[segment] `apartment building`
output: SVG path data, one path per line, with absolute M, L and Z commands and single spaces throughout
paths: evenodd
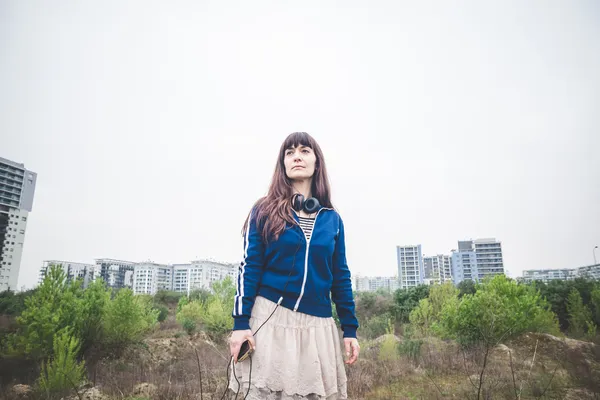
M 32 210 L 34 196 L 37 178 L 37 174 L 26 169 L 23 164 L 17 163 L 0 157 L 0 292 L 8 290 L 16 290 L 21 266 L 22 255 L 29 214 Z
M 97 272 L 97 267 L 95 264 L 91 264 L 68 261 L 56 260 L 44 260 L 38 276 L 38 284 L 41 284 L 45 278 L 49 270 L 50 266 L 54 265 L 59 266 L 63 269 L 67 277 L 67 280 L 70 281 L 78 279 L 82 280 L 84 288 L 88 286 L 90 282 L 94 281 L 99 275 Z
M 477 282 L 482 280 L 486 277 L 500 274 L 504 274 L 504 269 L 501 242 L 493 238 L 482 239 L 463 241 L 458 241 L 458 250 L 453 250 L 451 263 L 452 277 L 454 283 L 457 284 L 464 280 L 469 279 Z
M 421 249 L 421 244 L 415 245 L 397 246 L 398 278 L 400 288 L 405 289 L 405 288 L 414 287 L 424 283 L 424 267 Z
M 400 288 L 399 280 L 395 277 L 387 277 L 379 276 L 373 277 L 361 276 L 352 277 L 352 286 L 354 291 L 370 291 L 372 292 L 380 290 L 384 290 L 389 292 L 393 292 Z
M 133 288 L 134 294 L 143 294 L 154 295 L 160 290 L 164 290 L 171 291 L 173 286 L 173 266 L 169 265 L 161 264 L 150 262 L 143 262 L 134 264 L 133 283 Z
M 594 264 L 575 268 L 557 269 L 544 269 L 524 270 L 521 277 L 517 279 L 526 282 L 537 281 L 541 281 L 546 283 L 552 280 L 572 280 L 577 278 L 600 279 L 600 264 Z
M 523 275 L 520 280 L 526 282 L 537 281 L 541 281 L 546 283 L 552 280 L 569 280 L 577 278 L 577 269 L 540 269 L 538 270 L 524 270 Z
M 447 255 L 439 254 L 434 256 L 423 257 L 425 283 L 430 284 L 440 284 L 448 281 L 452 281 L 452 258 Z
M 133 279 L 135 262 L 111 259 L 107 258 L 103 258 L 101 259 L 96 259 L 95 264 L 100 277 L 106 282 L 107 286 L 114 289 L 118 289 L 126 287 L 131 288 L 133 287 Z
M 169 290 L 187 294 L 196 289 L 210 289 L 214 282 L 221 281 L 229 276 L 235 284 L 237 277 L 237 265 L 209 260 L 195 260 L 188 264 L 179 264 L 167 265 L 148 262 L 135 264 L 134 269 L 134 279 L 133 286 L 135 294 L 148 294 L 153 295 L 160 290 Z

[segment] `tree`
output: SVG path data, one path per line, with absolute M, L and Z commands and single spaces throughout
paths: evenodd
M 215 296 L 224 304 L 233 304 L 234 297 L 236 292 L 236 288 L 230 276 L 228 276 L 221 281 L 216 281 L 212 283 L 211 288 Z
M 86 374 L 84 362 L 77 361 L 78 355 L 80 351 L 79 340 L 72 333 L 70 329 L 62 329 L 53 337 L 53 356 L 46 362 L 42 364 L 41 374 L 38 380 L 38 385 L 41 391 L 46 394 L 45 398 L 64 397 L 60 395 L 73 389 L 78 388 L 85 379 Z
M 592 315 L 588 307 L 584 305 L 581 295 L 577 289 L 573 288 L 569 294 L 567 301 L 567 309 L 569 317 L 569 332 L 574 337 L 583 337 L 588 330 L 590 323 L 593 327 L 592 319 Z
M 549 305 L 533 287 L 526 285 L 520 285 L 503 275 L 497 275 L 480 286 L 476 293 L 471 295 L 464 295 L 459 303 L 454 307 L 444 307 L 441 316 L 441 331 L 448 336 L 455 338 L 459 343 L 466 345 L 480 342 L 495 343 L 512 338 L 528 331 L 537 332 L 545 332 L 555 334 L 559 332 L 557 320 Z
M 83 299 L 83 292 L 80 281 L 68 282 L 66 274 L 60 265 L 52 265 L 49 269 L 47 275 L 35 293 L 25 299 L 25 308 L 20 316 L 16 318 L 20 330 L 9 338 L 9 352 L 25 355 L 35 359 L 47 358 L 52 352 L 55 333 L 68 327 L 73 329 L 75 335 L 80 335 L 84 326 L 82 297 Z
M 536 288 L 548 302 L 551 306 L 552 310 L 557 316 L 561 329 L 564 333 L 570 331 L 569 326 L 569 314 L 567 308 L 568 296 L 574 288 L 580 293 L 583 305 L 588 305 L 593 302 L 592 293 L 598 285 L 596 281 L 580 277 L 573 280 L 552 280 L 547 283 L 541 282 L 534 282 L 529 285 Z M 600 324 L 600 314 L 597 319 L 594 314 L 594 321 L 596 325 Z
M 596 286 L 591 293 L 591 307 L 593 310 L 594 318 L 594 322 L 596 325 L 600 325 L 600 285 L 597 284 Z
M 429 297 L 419 301 L 419 305 L 410 313 L 410 321 L 414 326 L 422 335 L 427 336 L 432 328 L 438 330 L 437 326 L 439 323 L 444 307 L 449 307 L 453 309 L 457 307 L 459 301 L 458 297 L 459 291 L 452 283 L 447 282 L 443 284 L 432 286 L 429 291 Z
M 473 385 L 477 391 L 477 398 L 480 399 L 485 386 L 485 374 L 491 349 L 503 341 L 508 340 L 528 331 L 539 332 L 545 332 L 555 334 L 559 331 L 557 319 L 547 303 L 533 287 L 528 285 L 520 285 L 503 275 L 498 275 L 490 279 L 485 280 L 474 294 L 465 294 L 455 307 L 445 306 L 441 314 L 440 331 L 446 335 L 456 339 L 463 347 L 470 346 L 476 346 L 481 347 L 482 361 L 480 367 L 478 383 Z
M 461 281 L 457 286 L 457 287 L 459 291 L 459 297 L 461 297 L 467 294 L 475 294 L 477 287 L 474 281 L 470 279 L 468 279 Z
M 35 288 L 30 290 L 16 293 L 11 290 L 7 290 L 0 293 L 0 315 L 19 316 L 25 308 L 25 299 L 29 297 L 34 294 L 38 290 Z
M 177 312 L 176 319 L 183 327 L 190 336 L 195 330 L 197 325 L 201 322 L 202 318 L 203 309 L 203 305 L 200 301 L 196 300 L 191 302 L 183 304 L 181 307 L 180 311 Z
M 105 343 L 118 352 L 123 349 L 126 345 L 139 341 L 145 333 L 152 329 L 157 324 L 158 311 L 152 308 L 152 299 L 134 295 L 132 289 L 127 288 L 118 290 L 115 296 L 105 307 L 103 326 L 105 334 Z
M 420 300 L 428 297 L 430 287 L 427 285 L 421 285 L 405 289 L 399 289 L 394 294 L 394 307 L 393 311 L 396 321 L 401 322 L 408 322 L 409 320 L 410 312 L 418 305 Z
M 97 279 L 89 284 L 82 294 L 81 311 L 81 326 L 77 336 L 80 340 L 82 353 L 95 345 L 99 345 L 103 339 L 103 320 L 105 307 L 110 301 L 110 293 L 102 279 Z

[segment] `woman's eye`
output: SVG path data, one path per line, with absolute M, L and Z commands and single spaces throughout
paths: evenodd
M 307 149 L 303 149 L 303 153 L 308 153 L 311 152 Z

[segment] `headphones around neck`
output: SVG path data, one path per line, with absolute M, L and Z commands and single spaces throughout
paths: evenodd
M 316 212 L 321 207 L 319 201 L 314 197 L 309 198 L 305 200 L 304 196 L 299 193 L 295 193 L 292 198 L 292 208 L 298 212 L 302 210 L 309 214 Z

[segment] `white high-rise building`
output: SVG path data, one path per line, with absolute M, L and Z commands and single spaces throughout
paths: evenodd
M 502 274 L 504 274 L 504 269 L 501 242 L 493 238 L 488 238 L 486 239 L 478 239 L 473 242 L 477 261 L 478 279 L 480 280 L 487 276 L 492 276 Z
M 127 287 L 132 288 L 133 284 L 133 278 L 135 262 L 104 258 L 102 259 L 96 259 L 95 264 L 97 267 L 97 272 L 107 285 L 109 287 L 116 289 Z
M 196 289 L 205 289 L 209 290 L 214 282 L 221 281 L 230 276 L 235 285 L 238 269 L 236 264 L 225 263 L 208 260 L 196 260 L 189 264 L 183 264 L 165 265 L 148 262 L 135 264 L 134 268 L 133 283 L 133 289 L 135 294 L 148 294 L 153 295 L 160 290 L 169 290 L 187 294 Z
M 501 243 L 495 239 L 481 239 L 458 242 L 458 250 L 453 250 L 451 263 L 453 282 L 457 284 L 464 280 L 469 279 L 478 282 L 488 276 L 492 276 L 500 274 L 504 274 L 504 270 Z
M 159 264 L 151 262 L 142 262 L 134 265 L 133 280 L 133 290 L 134 294 L 145 294 L 154 295 L 160 290 L 173 290 L 173 266 L 169 265 Z
M 55 260 L 45 260 L 40 270 L 38 280 L 38 284 L 41 284 L 46 276 L 51 265 L 60 265 L 65 272 L 69 281 L 77 279 L 82 279 L 84 288 L 88 286 L 90 282 L 94 280 L 99 276 L 96 265 L 76 262 Z
M 428 284 L 436 284 L 443 283 L 447 281 L 452 281 L 452 268 L 451 270 L 452 261 L 451 257 L 447 255 L 439 254 L 438 255 L 427 257 L 423 257 L 424 271 L 424 276 Z
M 381 289 L 389 292 L 393 292 L 400 288 L 398 279 L 395 277 L 385 277 L 379 276 L 373 277 L 361 276 L 352 277 L 352 286 L 354 291 L 376 291 Z
M 537 281 L 541 281 L 546 283 L 552 280 L 570 280 L 575 279 L 578 275 L 577 270 L 573 269 L 541 269 L 539 270 L 524 270 L 522 278 L 518 279 L 526 282 Z
M 424 267 L 421 249 L 421 245 L 397 246 L 398 275 L 399 286 L 403 289 L 417 286 L 424 283 Z
M 524 270 L 522 277 L 516 279 L 527 282 L 536 281 L 541 281 L 546 283 L 552 280 L 572 280 L 578 278 L 594 279 L 596 280 L 600 279 L 600 264 L 594 264 L 590 265 L 575 268 L 555 269 Z
M 24 165 L 0 157 L 0 291 L 11 290 L 15 291 L 17 287 L 28 216 L 32 209 L 37 177 L 37 173 L 27 170 Z
M 196 289 L 210 289 L 212 283 L 218 281 L 224 280 L 228 275 L 234 283 L 237 281 L 238 269 L 238 265 L 236 264 L 218 262 L 210 260 L 193 260 L 190 268 L 190 272 L 188 276 L 188 290 L 190 291 Z
M 190 271 L 192 264 L 173 264 L 173 291 L 183 293 L 189 294 L 189 281 Z

